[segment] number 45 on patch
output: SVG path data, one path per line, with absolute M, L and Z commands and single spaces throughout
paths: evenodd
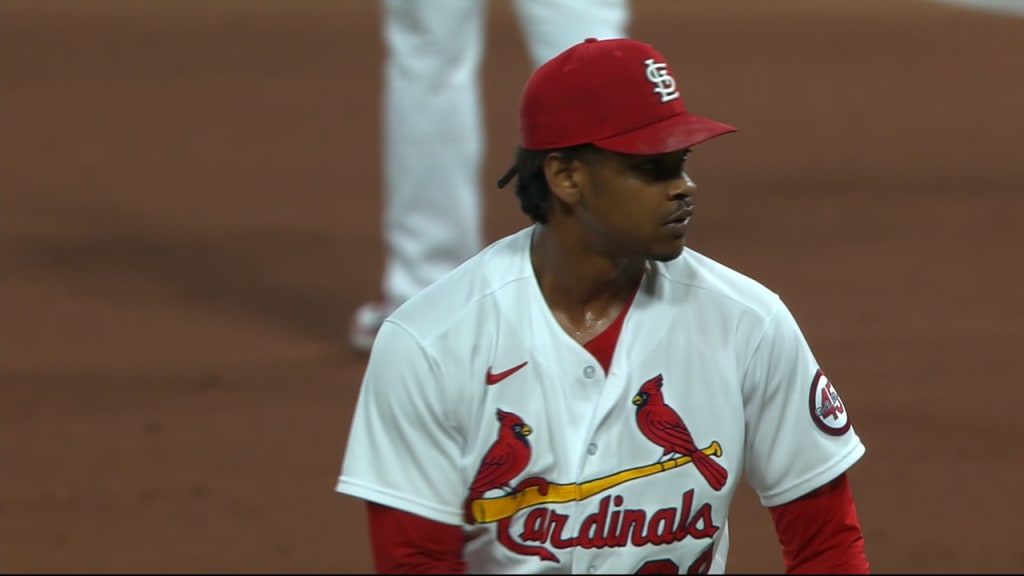
M 812 418 L 819 429 L 828 434 L 838 436 L 845 434 L 851 427 L 846 409 L 838 393 L 833 385 L 819 368 L 815 375 L 810 388 L 809 406 Z

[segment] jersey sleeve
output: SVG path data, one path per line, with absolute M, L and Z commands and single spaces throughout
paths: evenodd
M 756 343 L 743 377 L 743 389 L 746 429 L 744 474 L 763 505 L 769 507 L 787 503 L 831 481 L 855 463 L 865 453 L 865 448 L 850 423 L 849 413 L 836 388 L 820 368 L 794 317 L 784 304 L 779 300 L 766 321 L 764 331 Z
M 340 475 L 336 487 L 337 492 L 405 511 L 445 524 L 462 524 L 461 502 L 465 497 L 460 465 L 460 436 L 449 418 L 442 368 L 406 328 L 387 320 L 377 335 L 364 376 L 354 413 Z

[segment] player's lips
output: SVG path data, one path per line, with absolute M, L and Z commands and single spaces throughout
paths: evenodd
M 666 218 L 663 223 L 663 227 L 667 229 L 672 233 L 681 235 L 685 233 L 694 211 L 692 204 L 681 210 L 676 211 Z

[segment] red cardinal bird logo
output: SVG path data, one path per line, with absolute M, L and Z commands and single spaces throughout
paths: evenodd
M 709 456 L 697 448 L 690 432 L 677 412 L 665 403 L 661 390 L 664 378 L 660 374 L 645 382 L 633 399 L 633 404 L 637 406 L 636 418 L 639 429 L 646 438 L 665 450 L 657 461 L 661 462 L 668 455 L 689 456 L 696 468 L 715 491 L 721 490 L 728 478 L 728 471 Z
M 475 477 L 470 487 L 466 503 L 466 521 L 472 523 L 470 504 L 473 500 L 481 497 L 487 492 L 494 489 L 503 489 L 507 494 L 513 491 L 510 482 L 526 468 L 531 456 L 531 448 L 527 439 L 532 430 L 518 415 L 498 409 L 497 418 L 500 424 L 498 437 L 490 447 L 482 459 Z

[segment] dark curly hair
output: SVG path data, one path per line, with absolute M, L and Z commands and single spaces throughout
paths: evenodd
M 556 153 L 571 161 L 576 159 L 591 161 L 596 157 L 596 153 L 599 149 L 590 143 L 565 148 L 544 150 L 526 150 L 521 147 L 517 148 L 514 165 L 497 181 L 498 188 L 504 188 L 512 179 L 516 178 L 515 194 L 519 198 L 521 210 L 535 222 L 544 224 L 548 222 L 548 211 L 553 197 L 544 171 L 544 160 L 549 154 Z

